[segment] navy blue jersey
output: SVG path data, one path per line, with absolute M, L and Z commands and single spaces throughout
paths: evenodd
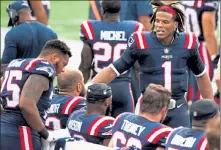
M 3 64 L 7 64 L 14 59 L 23 58 L 37 58 L 40 53 L 43 47 L 46 43 L 46 42 L 50 40 L 57 39 L 57 35 L 56 34 L 53 30 L 42 24 L 36 21 L 32 21 L 28 22 L 24 22 L 13 28 L 6 34 L 5 39 L 5 45 L 3 53 L 2 62 Z
M 204 39 L 202 23 L 202 17 L 204 12 L 216 12 L 216 18 L 215 23 L 217 27 L 218 21 L 218 15 L 219 1 L 217 0 L 199 0 L 193 1 L 193 0 L 191 1 L 182 1 L 184 11 L 187 18 L 186 21 L 186 31 L 189 32 L 194 32 L 200 41 L 204 41 L 206 39 Z
M 86 105 L 86 101 L 85 98 L 79 96 L 75 97 L 70 96 L 58 95 L 52 99 L 50 108 L 48 109 L 47 114 L 45 125 L 46 125 L 47 129 L 54 130 L 61 129 L 65 129 L 67 121 L 72 112 L 77 110 L 84 109 Z
M 150 0 L 136 0 L 138 1 L 130 0 L 123 0 L 125 1 L 121 1 L 121 5 L 120 18 L 122 21 L 126 20 L 130 20 L 139 21 L 139 16 L 150 16 L 154 13 L 153 12 L 152 8 L 150 4 Z
M 166 144 L 166 150 L 202 150 L 208 150 L 208 146 L 206 136 L 204 135 L 204 131 L 200 130 L 193 129 L 189 128 L 185 128 L 181 127 L 182 128 L 177 128 L 172 131 L 168 136 Z
M 145 147 L 151 149 L 155 149 L 158 147 L 165 147 L 165 143 L 167 135 L 172 131 L 172 129 L 160 123 L 147 120 L 147 119 L 132 113 L 121 113 L 115 120 L 113 124 L 112 135 L 113 133 L 112 139 L 113 143 L 113 147 L 116 148 L 128 147 L 133 146 L 139 149 L 141 149 L 145 144 Z
M 124 52 L 120 59 L 114 62 L 112 67 L 118 75 L 128 69 L 138 60 L 140 67 L 140 84 L 141 92 L 143 93 L 146 87 L 151 83 L 160 84 L 172 92 L 173 99 L 178 99 L 183 98 L 185 93 L 187 89 L 188 69 L 190 68 L 194 74 L 198 77 L 204 74 L 206 71 L 205 67 L 199 55 L 198 48 L 198 41 L 194 33 L 179 33 L 174 40 L 170 45 L 163 45 L 156 37 L 155 32 L 136 32 L 129 38 L 128 43 L 128 48 Z
M 1 116 L 1 122 L 3 123 L 7 123 L 15 125 L 25 126 L 29 126 L 28 125 L 21 112 L 18 105 L 19 105 L 19 100 L 22 89 L 26 81 L 30 75 L 35 74 L 44 76 L 48 78 L 50 82 L 49 83 L 49 89 L 46 91 L 44 91 L 39 100 L 37 104 L 37 107 L 41 118 L 43 122 L 45 121 L 44 117 L 45 117 L 46 110 L 50 107 L 53 90 L 53 81 L 55 74 L 55 70 L 53 64 L 45 60 L 41 59 L 16 59 L 11 62 L 6 69 L 4 76 L 4 80 L 2 84 L 1 92 L 1 97 L 6 104 L 4 107 L 4 112 Z
M 127 46 L 127 41 L 131 34 L 136 31 L 142 31 L 143 29 L 143 25 L 139 23 L 134 21 L 112 22 L 89 20 L 82 22 L 81 26 L 81 39 L 83 42 L 88 44 L 91 48 L 93 52 L 93 68 L 94 72 L 93 76 L 94 76 L 99 72 L 105 67 L 106 67 L 120 57 Z M 128 80 L 128 76 L 129 72 L 125 72 L 117 79 L 124 79 Z
M 97 114 L 89 115 L 85 115 L 86 111 L 82 110 L 80 110 L 72 113 L 68 120 L 67 124 L 67 128 L 68 128 L 70 133 L 72 137 L 78 137 L 83 139 L 86 141 L 96 144 L 101 144 L 102 146 L 104 138 L 105 139 L 110 139 L 112 135 L 112 131 L 111 133 L 112 127 L 112 123 L 114 122 L 114 118 L 108 116 L 104 116 Z

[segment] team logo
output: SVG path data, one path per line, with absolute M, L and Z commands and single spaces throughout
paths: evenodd
M 134 40 L 131 36 L 128 40 L 128 44 L 129 48 L 134 42 Z
M 164 51 L 165 54 L 168 54 L 169 53 L 169 49 L 167 48 L 165 48 Z

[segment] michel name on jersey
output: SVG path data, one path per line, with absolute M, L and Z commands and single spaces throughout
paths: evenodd
M 125 131 L 126 132 L 130 133 L 137 136 L 140 136 L 141 134 L 145 129 L 145 127 L 131 122 L 127 120 L 122 120 L 124 121 L 122 127 L 121 125 L 121 129 Z
M 122 41 L 127 41 L 126 35 L 125 31 L 107 31 L 101 30 L 100 33 L 100 40 L 108 40 L 113 41 L 111 40 Z

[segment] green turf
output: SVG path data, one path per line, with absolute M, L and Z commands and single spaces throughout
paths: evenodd
M 89 2 L 87 1 L 51 1 L 51 9 L 49 23 L 50 25 L 55 31 L 58 35 L 64 37 L 68 39 L 72 39 L 79 40 L 79 26 L 82 21 L 88 18 L 88 14 Z M 9 1 L 1 1 L 1 27 L 7 27 L 8 19 L 8 17 L 6 11 L 6 6 L 11 2 Z

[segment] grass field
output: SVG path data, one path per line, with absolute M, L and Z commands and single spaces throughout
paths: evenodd
M 51 9 L 49 21 L 50 26 L 53 28 L 58 35 L 63 37 L 67 39 L 70 39 L 79 40 L 79 26 L 82 21 L 88 18 L 88 14 L 89 2 L 87 1 L 51 1 Z M 8 16 L 6 12 L 6 8 L 11 1 L 1 1 L 1 27 L 7 27 L 8 20 Z

